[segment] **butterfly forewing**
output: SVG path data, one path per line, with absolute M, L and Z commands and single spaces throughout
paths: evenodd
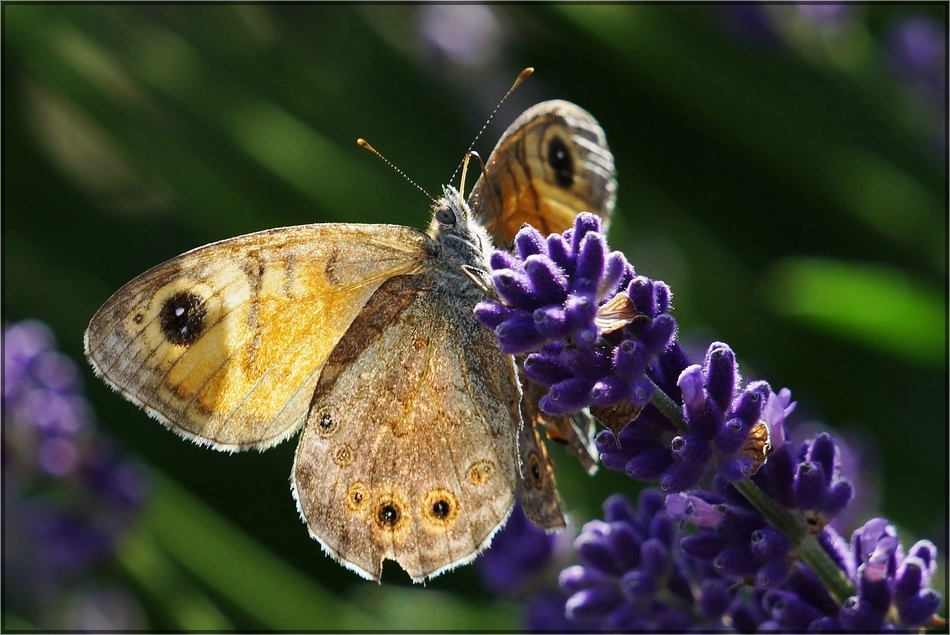
M 399 226 L 327 224 L 276 229 L 218 242 L 194 250 L 158 266 L 131 281 L 112 296 L 94 316 L 86 333 L 86 354 L 95 370 L 115 389 L 183 436 L 225 450 L 268 447 L 294 433 L 305 417 L 320 368 L 362 306 L 385 279 L 416 267 L 424 255 L 421 249 L 425 233 Z

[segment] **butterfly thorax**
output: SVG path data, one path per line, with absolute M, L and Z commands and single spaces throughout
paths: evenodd
M 434 265 L 442 274 L 437 282 L 440 286 L 453 289 L 457 293 L 479 299 L 483 299 L 484 293 L 471 279 L 462 267 L 489 272 L 486 250 L 491 248 L 492 242 L 485 230 L 472 216 L 468 206 L 461 198 L 458 191 L 454 187 L 446 186 L 442 196 L 433 207 L 433 216 L 429 229 L 429 234 L 432 239 L 430 257 L 435 261 Z

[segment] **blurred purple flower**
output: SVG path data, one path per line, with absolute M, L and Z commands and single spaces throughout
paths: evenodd
M 934 111 L 941 113 L 945 123 L 945 105 L 947 90 L 947 79 L 946 56 L 947 37 L 946 26 L 942 27 L 930 18 L 922 16 L 912 16 L 903 19 L 893 25 L 886 37 L 885 46 L 887 65 L 895 75 L 907 84 Z
M 147 476 L 142 465 L 124 456 L 115 446 L 94 431 L 94 416 L 83 395 L 78 368 L 68 357 L 55 350 L 55 339 L 50 329 L 41 322 L 29 320 L 4 327 L 3 408 L 3 447 L 5 540 L 4 545 L 4 581 L 13 609 L 47 627 L 71 627 L 72 621 L 56 622 L 72 585 L 111 558 L 118 539 L 128 530 L 147 493 Z

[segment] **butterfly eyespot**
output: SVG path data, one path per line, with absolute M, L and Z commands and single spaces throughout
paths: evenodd
M 322 432 L 326 432 L 330 431 L 334 424 L 332 417 L 329 413 L 323 413 L 320 419 L 319 424 Z
M 207 312 L 202 298 L 192 292 L 180 291 L 171 295 L 164 301 L 159 315 L 161 331 L 167 340 L 173 344 L 184 346 L 190 345 L 199 339 L 206 326 L 205 319 Z
M 349 444 L 345 444 L 334 453 L 333 459 L 336 464 L 341 467 L 345 467 L 352 463 L 354 456 L 354 452 L 352 448 Z
M 456 217 L 454 213 L 446 204 L 437 209 L 435 216 L 436 220 L 442 225 L 453 226 L 456 224 Z
M 143 319 L 143 316 L 140 312 L 133 317 L 133 321 L 137 324 L 141 323 Z
M 436 488 L 427 492 L 423 497 L 421 503 L 421 509 L 423 517 L 431 524 L 439 528 L 444 527 L 455 521 L 459 511 L 459 505 L 457 497 L 449 490 L 442 488 Z
M 468 470 L 469 481 L 475 486 L 479 486 L 483 485 L 489 480 L 495 469 L 495 467 L 493 463 L 487 460 L 483 460 L 475 463 Z
M 543 484 L 541 462 L 536 452 L 532 452 L 529 456 L 528 461 L 528 471 L 530 479 L 535 488 L 540 489 Z
M 375 517 L 376 523 L 379 528 L 391 531 L 396 529 L 402 521 L 402 513 L 400 507 L 396 502 L 389 498 L 385 498 L 380 500 L 376 507 Z
M 573 159 L 567 146 L 561 138 L 555 136 L 551 141 L 548 147 L 547 158 L 547 162 L 554 171 L 555 180 L 558 186 L 566 189 L 572 186 L 575 178 L 575 168 Z
M 348 489 L 346 494 L 345 503 L 348 509 L 355 512 L 363 510 L 369 502 L 369 492 L 366 486 L 360 482 L 354 482 Z

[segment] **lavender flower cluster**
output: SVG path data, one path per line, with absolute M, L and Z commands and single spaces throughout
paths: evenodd
M 733 350 L 725 343 L 713 342 L 701 364 L 691 364 L 676 339 L 668 286 L 637 275 L 621 254 L 608 250 L 596 216 L 583 213 L 567 233 L 545 237 L 527 226 L 517 235 L 515 253 L 494 252 L 490 260 L 499 301 L 480 304 L 475 312 L 507 352 L 525 354 L 526 375 L 549 390 L 540 407 L 551 415 L 597 407 L 614 419 L 595 439 L 605 465 L 638 480 L 658 482 L 660 488 L 643 490 L 636 508 L 619 495 L 605 501 L 605 519 L 587 523 L 573 544 L 580 563 L 562 570 L 558 591 L 535 596 L 528 613 L 531 629 L 683 630 L 688 629 L 862 631 L 929 628 L 944 623 L 937 615 L 942 598 L 929 584 L 936 568 L 936 547 L 920 540 L 905 554 L 892 525 L 875 517 L 853 534 L 849 545 L 829 524 L 854 498 L 855 486 L 841 471 L 844 449 L 825 432 L 797 444 L 786 431 L 786 419 L 796 407 L 787 388 L 776 392 L 764 381 L 742 382 Z M 530 541 L 552 541 L 527 523 L 516 523 L 499 535 L 498 544 L 517 544 L 524 554 Z M 492 586 L 492 558 L 487 557 L 486 578 Z M 531 571 L 543 570 L 538 558 L 531 558 Z M 509 570 L 500 578 L 519 578 Z
M 145 469 L 94 431 L 93 414 L 82 393 L 79 370 L 71 359 L 56 350 L 52 331 L 42 322 L 27 320 L 3 328 L 3 379 L 4 561 L 5 609 L 44 628 L 84 628 L 93 630 L 142 627 L 142 612 L 134 598 L 120 586 L 77 584 L 110 560 L 119 539 L 129 528 L 148 491 Z

